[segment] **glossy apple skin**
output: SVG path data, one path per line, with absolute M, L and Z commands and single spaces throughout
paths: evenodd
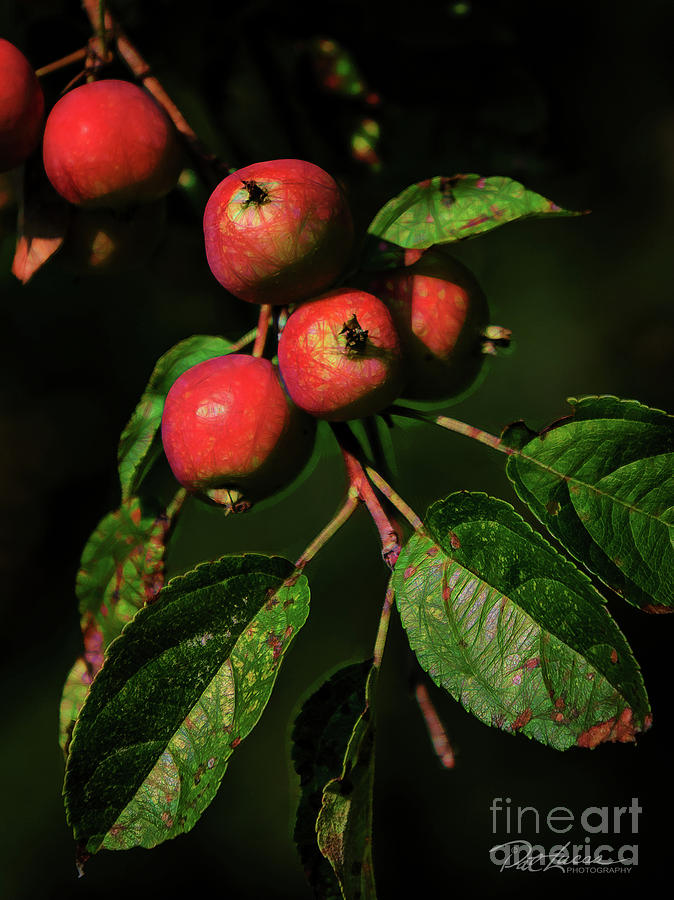
M 390 404 L 398 395 L 403 382 L 403 373 L 399 338 L 390 312 L 378 298 L 364 291 L 345 288 L 331 291 L 298 307 L 290 316 L 282 332 L 278 349 L 279 368 L 288 392 L 295 403 L 315 417 L 336 421 L 362 417 L 374 414 Z M 362 352 L 348 350 L 345 334 L 339 333 L 354 314 L 361 329 L 369 333 Z
M 213 275 L 234 296 L 253 303 L 285 304 L 302 300 L 320 293 L 334 282 L 346 265 L 353 243 L 353 225 L 347 202 L 340 188 L 328 173 L 311 163 L 290 158 L 252 164 L 226 177 L 212 193 L 204 213 L 204 235 L 207 260 Z M 244 183 L 257 186 L 257 193 L 248 189 Z
M 146 91 L 129 82 L 112 79 L 85 84 L 70 91 L 57 102 L 47 118 L 43 143 L 43 159 L 46 173 L 54 188 L 70 203 L 87 209 L 106 208 L 121 209 L 158 200 L 174 187 L 181 170 L 182 153 L 174 126 L 164 111 Z
M 42 131 L 44 108 L 44 100 L 41 87 L 32 67 L 21 51 L 8 41 L 0 38 L 0 172 L 8 171 L 23 162 L 38 145 Z
M 177 480 L 191 492 L 205 493 L 212 489 L 237 489 L 250 502 L 268 496 L 292 480 L 309 459 L 315 436 L 315 423 L 291 403 L 280 382 L 277 369 L 270 361 L 243 354 L 231 354 L 210 359 L 191 367 L 175 381 L 167 395 L 162 420 L 162 441 L 169 464 Z
M 400 337 L 406 362 L 407 378 L 402 397 L 414 400 L 433 401 L 454 398 L 464 393 L 476 380 L 483 366 L 482 333 L 488 323 L 489 310 L 485 296 L 471 272 L 443 250 L 434 248 L 424 253 L 418 261 L 411 265 L 378 273 L 365 281 L 367 288 L 377 294 L 390 309 Z

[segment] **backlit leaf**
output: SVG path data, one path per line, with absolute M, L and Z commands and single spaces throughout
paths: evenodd
M 119 472 L 123 498 L 126 499 L 138 491 L 140 485 L 161 452 L 161 439 L 159 433 L 165 398 L 174 381 L 189 368 L 207 359 L 228 354 L 232 349 L 232 344 L 223 338 L 216 336 L 194 335 L 178 343 L 160 357 L 138 404 L 121 435 L 118 453 Z
M 309 590 L 304 576 L 290 578 L 294 567 L 287 560 L 253 554 L 224 557 L 171 580 L 152 605 L 144 607 L 107 650 L 105 661 L 90 690 L 75 727 L 66 769 L 64 793 L 68 818 L 80 847 L 80 862 L 100 849 L 125 849 L 135 846 L 150 847 L 190 829 L 215 795 L 231 754 L 256 724 L 268 700 L 283 656 L 308 615 Z
M 59 727 L 59 743 L 66 754 L 74 725 L 91 683 L 103 663 L 103 651 L 142 607 L 158 593 L 164 583 L 164 556 L 167 535 L 184 496 L 181 490 L 167 510 L 157 515 L 143 511 L 139 498 L 130 498 L 116 511 L 105 516 L 91 536 L 84 549 L 76 581 L 76 591 L 80 604 L 84 651 L 77 659 L 66 680 L 61 701 Z
M 394 570 L 393 584 L 400 613 L 411 646 L 425 671 L 483 722 L 513 733 L 519 732 L 562 751 L 573 745 L 592 747 L 603 741 L 631 741 L 652 722 L 641 675 L 627 642 L 588 578 L 517 515 L 509 504 L 482 494 L 456 493 L 430 507 L 425 522 L 430 536 L 415 535 L 403 550 Z
M 408 249 L 424 249 L 431 246 L 465 239 L 518 219 L 551 215 L 562 216 L 577 215 L 581 213 L 563 210 L 557 204 L 526 188 L 522 184 L 502 176 L 482 177 L 475 173 L 448 177 L 437 176 L 409 187 L 388 202 L 377 214 L 368 228 L 368 234 Z
M 613 397 L 589 397 L 569 400 L 574 414 L 523 443 L 511 439 L 509 429 L 504 433 L 504 441 L 519 448 L 508 460 L 506 471 L 519 497 L 572 554 L 627 601 L 651 612 L 670 612 L 674 604 L 674 418 L 661 411 Z

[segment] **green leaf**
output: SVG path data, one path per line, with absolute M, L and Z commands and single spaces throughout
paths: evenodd
M 341 773 L 326 784 L 323 790 L 321 807 L 316 823 L 317 842 L 320 852 L 330 863 L 339 883 L 344 900 L 375 900 L 376 894 L 372 856 L 372 841 L 375 731 L 374 724 L 374 694 L 379 669 L 371 666 L 365 686 L 364 706 L 352 730 L 344 756 Z
M 650 726 L 651 716 L 641 675 L 628 644 L 589 579 L 530 527 L 508 504 L 483 494 L 457 493 L 430 506 L 425 523 L 430 536 L 415 535 L 404 548 L 393 572 L 393 584 L 403 625 L 422 668 L 483 722 L 513 733 L 519 732 L 562 751 L 574 744 L 591 748 L 603 741 L 634 741 L 635 733 Z
M 305 701 L 295 722 L 292 735 L 292 757 L 295 770 L 300 778 L 300 797 L 297 811 L 294 837 L 305 873 L 316 897 L 322 900 L 334 900 L 343 896 L 338 881 L 329 862 L 319 849 L 316 832 L 316 821 L 322 805 L 324 787 L 337 775 L 343 772 L 345 756 L 354 728 L 366 706 L 365 687 L 372 661 L 367 661 L 346 666 L 337 671 Z
M 83 551 L 76 579 L 76 592 L 83 621 L 95 621 L 102 633 L 104 648 L 117 637 L 126 623 L 132 619 L 138 610 L 154 597 L 163 585 L 165 542 L 176 508 L 158 514 L 146 512 L 139 498 L 131 497 L 117 510 L 105 516 L 92 534 Z
M 59 744 L 66 757 L 68 756 L 74 725 L 88 693 L 91 683 L 102 666 L 103 660 L 102 634 L 95 622 L 92 620 L 83 630 L 84 651 L 76 660 L 67 677 L 63 687 L 59 711 Z
M 507 429 L 503 441 L 519 448 L 508 460 L 506 471 L 519 497 L 570 553 L 627 601 L 649 612 L 670 612 L 674 606 L 674 417 L 635 402 L 604 396 L 570 400 L 574 413 L 524 443 L 512 439 Z
M 475 173 L 448 177 L 437 176 L 409 187 L 388 202 L 377 214 L 368 228 L 368 233 L 389 242 L 408 249 L 424 249 L 434 245 L 463 240 L 515 220 L 529 217 L 578 215 L 582 213 L 568 211 L 511 179 L 499 176 L 481 177 Z
M 180 491 L 166 511 L 156 515 L 144 510 L 139 498 L 133 497 L 122 503 L 121 509 L 104 516 L 85 546 L 76 580 L 76 593 L 79 600 L 84 648 L 68 675 L 63 689 L 59 720 L 59 744 L 67 756 L 73 726 L 91 683 L 103 663 L 103 651 L 121 632 L 123 628 L 147 602 L 151 600 L 163 586 L 166 539 L 184 497 L 184 491 Z
M 188 369 L 205 360 L 232 352 L 232 344 L 223 338 L 216 336 L 194 335 L 178 343 L 159 358 L 137 406 L 121 435 L 118 451 L 119 472 L 123 499 L 127 499 L 137 492 L 143 480 L 160 454 L 162 449 L 159 431 L 165 398 L 174 381 Z
M 67 763 L 64 791 L 68 820 L 79 843 L 82 859 L 102 848 L 125 849 L 135 846 L 151 847 L 191 828 L 215 795 L 231 753 L 255 726 L 267 703 L 284 654 L 308 615 L 309 588 L 303 576 L 291 577 L 294 565 L 281 558 L 247 554 L 224 557 L 171 580 L 152 604 L 143 608 L 109 647 L 103 665 L 90 690 L 75 727 Z

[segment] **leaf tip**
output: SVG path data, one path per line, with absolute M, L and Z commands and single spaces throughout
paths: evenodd
M 625 707 L 619 717 L 613 717 L 605 721 L 592 726 L 580 734 L 577 740 L 577 745 L 584 748 L 593 749 L 603 742 L 635 742 L 637 733 L 649 729 L 652 723 L 652 714 L 647 714 L 644 718 L 642 727 L 634 722 L 633 710 L 629 707 Z

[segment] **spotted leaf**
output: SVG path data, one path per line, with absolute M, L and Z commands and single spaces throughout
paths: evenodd
M 410 643 L 423 669 L 483 722 L 514 734 L 518 732 L 560 750 L 576 745 L 591 748 L 603 741 L 634 741 L 636 733 L 650 726 L 651 716 L 641 675 L 627 642 L 588 578 L 538 534 L 505 502 L 480 494 L 457 493 L 430 506 L 425 523 L 430 536 L 415 535 L 403 550 L 394 570 L 393 583 L 401 618 Z
M 103 651 L 142 606 L 156 595 L 164 584 L 164 557 L 167 537 L 185 494 L 180 491 L 166 510 L 160 513 L 145 510 L 139 498 L 133 497 L 122 503 L 121 507 L 103 518 L 85 545 L 76 581 L 76 593 L 79 598 L 84 649 L 68 675 L 63 689 L 59 721 L 59 742 L 66 755 L 75 721 L 92 681 L 103 663 Z
M 511 179 L 501 176 L 483 177 L 476 174 L 462 174 L 449 177 L 435 177 L 411 186 L 389 201 L 377 214 L 368 228 L 368 234 L 408 249 L 425 249 L 433 245 L 459 241 L 471 237 L 512 221 L 530 217 L 579 215 L 580 213 L 564 210 L 554 203 Z
M 107 650 L 104 665 L 94 680 L 75 727 L 67 763 L 64 790 L 67 815 L 79 847 L 80 864 L 100 849 L 125 849 L 136 846 L 150 847 L 190 829 L 215 795 L 232 752 L 255 726 L 268 700 L 284 654 L 307 617 L 309 592 L 305 577 L 292 578 L 293 564 L 281 558 L 247 554 L 224 557 L 171 580 L 153 603 L 143 608 Z

